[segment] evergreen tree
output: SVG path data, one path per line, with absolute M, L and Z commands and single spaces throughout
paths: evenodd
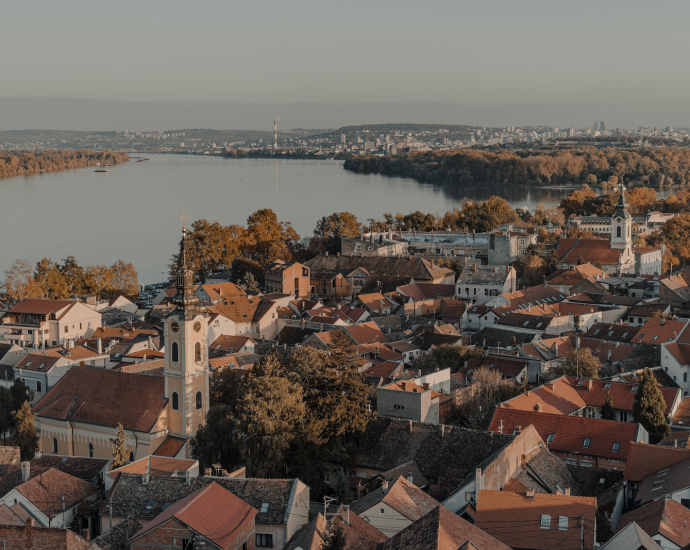
M 616 413 L 613 407 L 613 402 L 609 393 L 606 397 L 605 402 L 601 410 L 601 418 L 608 420 L 616 420 Z
M 114 446 L 113 450 L 112 469 L 118 468 L 125 465 L 128 461 L 133 448 L 132 446 L 127 444 L 127 438 L 122 424 L 118 422 L 116 430 L 116 437 L 110 440 Z
M 347 542 L 345 534 L 341 524 L 339 518 L 334 518 L 331 524 L 326 529 L 324 536 L 324 543 L 321 550 L 345 550 Z
M 670 427 L 666 422 L 665 414 L 666 404 L 662 394 L 657 385 L 657 382 L 651 370 L 645 368 L 642 373 L 634 399 L 632 412 L 634 420 L 639 423 L 648 431 L 650 439 L 650 443 L 655 444 L 667 436 L 670 432 Z
M 28 401 L 25 401 L 18 411 L 12 413 L 15 421 L 15 426 L 13 440 L 14 445 L 20 446 L 21 461 L 27 461 L 32 459 L 35 455 L 35 451 L 38 445 L 39 439 L 37 434 L 34 420 L 36 416 L 32 411 Z
M 10 431 L 13 426 L 13 418 L 12 414 L 13 408 L 13 400 L 11 390 L 4 387 L 0 387 L 0 431 L 2 434 L 3 440 L 3 444 L 6 444 L 6 435 L 8 431 Z
M 21 378 L 16 378 L 11 388 L 12 400 L 12 411 L 16 412 L 22 407 L 25 401 L 28 401 L 29 397 L 28 388 L 24 382 Z

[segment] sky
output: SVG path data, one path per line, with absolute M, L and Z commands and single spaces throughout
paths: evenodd
M 685 26 L 690 18 L 690 1 L 640 2 L 634 0 L 562 1 L 501 0 L 463 1 L 258 1 L 251 2 L 155 0 L 106 2 L 99 0 L 6 0 L 0 22 L 0 50 L 3 54 L 0 88 L 0 130 L 43 127 L 66 129 L 118 129 L 122 125 L 159 124 L 160 129 L 199 126 L 223 128 L 264 128 L 279 114 L 285 127 L 330 127 L 368 122 L 360 119 L 394 115 L 399 120 L 375 120 L 371 122 L 440 122 L 497 125 L 547 124 L 581 126 L 606 118 L 610 127 L 635 127 L 640 124 L 690 126 L 690 73 L 687 69 L 690 47 Z M 56 118 L 56 105 L 67 110 Z

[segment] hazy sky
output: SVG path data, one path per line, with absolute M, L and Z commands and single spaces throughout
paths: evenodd
M 597 104 L 603 112 L 569 124 L 582 125 L 607 116 L 607 109 L 626 109 L 627 114 L 609 125 L 690 124 L 690 86 L 688 24 L 690 4 L 687 0 L 657 2 L 617 1 L 412 1 L 254 1 L 250 2 L 154 0 L 106 2 L 98 0 L 6 1 L 0 17 L 0 49 L 3 53 L 0 98 L 89 98 L 135 101 L 222 101 L 278 104 L 323 102 L 340 104 L 414 102 L 458 103 L 467 106 L 514 105 L 511 115 L 520 115 L 521 105 L 562 104 L 567 113 L 572 105 Z M 424 111 L 410 110 L 408 121 L 423 122 Z M 7 115 L 8 103 L 0 103 L 0 118 Z M 680 123 L 653 115 L 660 110 Z M 287 126 L 308 126 L 294 119 Z M 639 121 L 631 120 L 639 110 Z

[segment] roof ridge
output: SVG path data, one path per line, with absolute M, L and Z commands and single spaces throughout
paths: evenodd
M 539 493 L 535 492 L 535 500 L 537 497 L 542 498 L 567 498 L 584 500 L 589 502 L 594 501 L 596 502 L 597 497 L 582 496 L 559 494 L 543 493 Z M 486 490 L 482 488 L 481 492 L 486 493 L 505 494 L 509 493 L 508 491 Z M 518 496 L 524 496 L 517 493 L 512 493 Z

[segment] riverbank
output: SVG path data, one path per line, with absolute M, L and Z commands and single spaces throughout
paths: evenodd
M 112 166 L 128 162 L 130 158 L 125 152 L 100 151 L 96 152 L 87 149 L 75 151 L 36 151 L 16 152 L 0 151 L 0 179 L 58 172 L 92 166 Z

